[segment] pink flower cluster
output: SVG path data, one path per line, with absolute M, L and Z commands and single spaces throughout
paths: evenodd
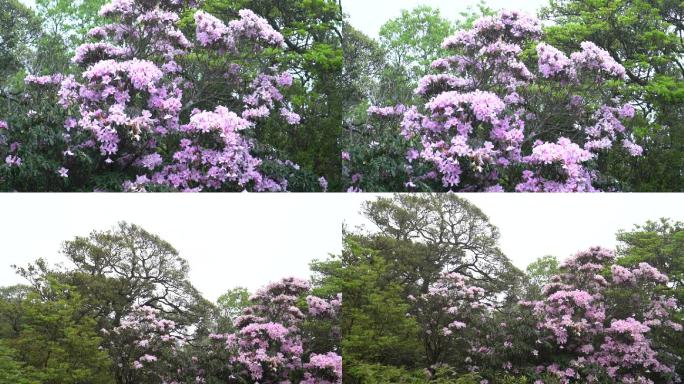
M 30 85 L 28 84 L 35 85 L 41 85 L 60 84 L 64 77 L 63 75 L 59 74 L 48 76 L 49 75 L 41 76 L 27 75 L 24 79 L 25 84 Z
M 85 65 L 108 59 L 118 59 L 128 57 L 131 53 L 130 49 L 118 47 L 105 42 L 98 42 L 96 43 L 87 43 L 80 46 L 76 49 L 75 56 L 71 59 L 75 63 Z
M 266 20 L 258 16 L 250 10 L 239 10 L 240 19 L 231 21 L 227 26 L 220 20 L 209 14 L 202 11 L 195 12 L 196 32 L 198 41 L 203 46 L 209 46 L 216 45 L 221 51 L 236 52 L 240 43 L 246 41 L 252 42 L 255 50 L 260 51 L 263 46 L 280 47 L 284 43 L 284 39 L 282 35 L 271 27 Z
M 654 282 L 658 284 L 666 284 L 668 281 L 668 277 L 660 272 L 655 268 L 646 263 L 640 263 L 637 268 L 630 269 L 617 265 L 613 265 L 611 268 L 613 282 L 617 284 L 626 284 L 633 285 L 639 282 Z
M 139 382 L 144 377 L 152 376 L 163 382 L 172 382 L 176 377 L 177 370 L 172 359 L 178 354 L 178 349 L 185 342 L 185 338 L 173 321 L 161 318 L 159 309 L 144 305 L 140 306 L 132 306 L 130 313 L 121 319 L 119 325 L 112 330 L 113 337 L 109 337 L 111 349 L 118 351 L 114 356 L 128 360 L 115 361 L 119 367 L 128 367 L 132 368 L 129 374 Z M 160 357 L 163 355 L 171 352 L 171 356 Z M 104 336 L 108 336 L 109 332 L 103 331 Z
M 367 111 L 368 115 L 374 116 L 372 115 L 386 117 L 389 116 L 398 116 L 402 115 L 405 110 L 404 106 L 400 104 L 393 107 L 390 106 L 388 107 L 370 106 Z
M 226 347 L 232 352 L 230 360 L 233 364 L 239 364 L 246 368 L 252 380 L 262 382 L 288 382 L 291 376 L 297 372 L 304 372 L 305 383 L 319 383 L 342 384 L 341 357 L 333 352 L 306 355 L 301 326 L 306 316 L 296 305 L 298 298 L 310 290 L 309 282 L 296 278 L 287 278 L 271 283 L 251 297 L 252 305 L 243 312 L 245 313 L 234 321 L 238 330 L 233 339 L 228 337 Z M 341 296 L 329 301 L 309 295 L 306 299 L 312 316 L 335 316 L 341 304 Z
M 96 148 L 104 159 L 104 167 L 115 168 L 137 167 L 138 177 L 123 184 L 124 190 L 141 191 L 156 187 L 187 191 L 233 189 L 245 189 L 279 191 L 287 189 L 287 180 L 275 180 L 263 175 L 260 168 L 263 161 L 252 154 L 255 143 L 244 135 L 243 131 L 254 127 L 259 120 L 271 116 L 271 110 L 278 110 L 281 118 L 289 124 L 299 124 L 300 118 L 285 101 L 279 88 L 292 85 L 292 75 L 277 73 L 275 68 L 265 67 L 261 73 L 242 73 L 237 62 L 245 53 L 252 54 L 266 47 L 281 47 L 284 38 L 264 20 L 249 10 L 240 10 L 238 19 L 225 24 L 216 18 L 199 10 L 195 14 L 199 45 L 224 57 L 228 62 L 229 73 L 222 80 L 234 99 L 229 106 L 216 105 L 211 112 L 187 108 L 195 103 L 196 91 L 176 59 L 199 49 L 186 39 L 179 27 L 179 12 L 185 7 L 181 1 L 116 0 L 105 4 L 99 14 L 110 19 L 113 23 L 94 28 L 88 35 L 95 39 L 108 40 L 84 44 L 77 49 L 73 60 L 85 67 L 80 76 L 28 76 L 26 83 L 42 86 L 59 83 L 59 103 L 71 114 L 65 123 L 67 143 L 63 168 L 67 168 L 73 154 Z M 184 111 L 190 112 L 190 121 L 184 121 Z
M 342 371 L 342 357 L 334 352 L 329 352 L 325 354 L 312 354 L 309 359 L 309 362 L 304 365 L 306 370 L 304 380 L 299 384 L 337 384 L 341 383 Z
M 309 314 L 315 317 L 335 317 L 339 313 L 341 305 L 341 293 L 338 296 L 329 301 L 315 296 L 307 296 L 306 301 L 308 306 Z
M 550 358 L 549 364 L 538 366 L 537 373 L 547 372 L 558 377 L 561 383 L 569 383 L 578 380 L 582 382 L 598 382 L 597 378 L 607 376 L 615 382 L 636 383 L 674 383 L 680 380 L 674 371 L 672 356 L 666 351 L 655 349 L 650 334 L 658 328 L 667 327 L 677 330 L 682 327 L 669 319 L 676 304 L 675 299 L 663 297 L 656 293 L 657 287 L 667 283 L 667 277 L 646 263 L 642 263 L 636 268 L 630 269 L 612 264 L 614 260 L 614 253 L 601 247 L 594 247 L 567 260 L 561 265 L 561 272 L 544 289 L 545 298 L 537 302 L 523 304 L 531 306 L 538 319 L 539 340 L 553 344 L 555 348 L 547 352 L 551 355 L 562 354 L 571 358 L 566 366 Z M 644 285 L 640 291 L 646 296 L 637 300 L 633 297 L 630 310 L 634 315 L 624 318 L 615 317 L 613 311 L 620 306 L 609 301 L 605 294 L 606 289 L 626 284 L 633 285 L 639 283 Z M 600 274 L 610 265 L 612 281 L 608 281 Z
M 532 154 L 523 158 L 523 161 L 530 165 L 536 165 L 542 168 L 552 166 L 560 166 L 565 177 L 565 181 L 548 180 L 531 170 L 523 171 L 524 182 L 516 186 L 517 191 L 533 192 L 548 191 L 567 192 L 578 191 L 589 192 L 594 191 L 592 184 L 592 174 L 582 165 L 595 157 L 590 151 L 583 149 L 568 138 L 560 137 L 556 143 L 538 141 L 533 145 Z
M 409 300 L 413 302 L 413 314 L 422 328 L 423 337 L 429 340 L 427 345 L 438 345 L 438 340 L 445 337 L 454 340 L 467 340 L 466 331 L 475 324 L 483 319 L 486 314 L 485 290 L 479 287 L 470 285 L 467 278 L 457 273 L 444 273 L 438 281 L 429 287 L 428 291 L 416 297 L 410 296 Z M 439 363 L 439 352 L 428 350 L 428 357 L 431 364 Z
M 435 94 L 441 90 L 454 89 L 468 89 L 473 85 L 471 80 L 458 77 L 445 73 L 433 74 L 427 75 L 420 79 L 417 87 L 414 92 L 419 95 L 425 95 L 429 93 Z M 439 67 L 442 63 L 438 62 L 435 66 Z
M 483 18 L 475 22 L 470 30 L 458 32 L 444 41 L 442 47 L 453 51 L 453 55 L 433 61 L 432 68 L 442 73 L 427 75 L 420 80 L 416 92 L 427 100 L 424 106 L 408 106 L 402 113 L 391 107 L 370 107 L 369 115 L 391 118 L 401 114 L 402 135 L 408 140 L 420 143 L 419 158 L 410 157 L 407 170 L 426 168 L 414 166 L 416 162 L 432 167 L 428 174 L 412 174 L 406 185 L 415 185 L 414 181 L 425 180 L 430 172 L 436 172 L 445 188 L 452 190 L 503 190 L 500 180 L 507 180 L 505 188 L 520 191 L 595 191 L 594 183 L 600 175 L 594 171 L 594 160 L 604 151 L 612 149 L 618 142 L 631 156 L 639 156 L 643 150 L 631 140 L 623 121 L 634 117 L 634 108 L 598 93 L 598 108 L 573 94 L 573 90 L 584 90 L 602 85 L 607 79 L 623 79 L 626 70 L 607 53 L 589 41 L 581 44 L 582 51 L 568 55 L 541 41 L 541 25 L 537 19 L 516 11 L 501 11 L 498 15 Z M 536 74 L 529 70 L 536 65 L 528 62 L 521 48 L 528 43 L 536 44 L 537 51 Z M 561 127 L 551 126 L 543 114 L 554 113 L 554 122 L 559 116 L 559 109 L 568 123 Z M 540 89 L 558 89 L 562 95 L 539 96 Z
M 587 70 L 598 75 L 599 73 L 608 75 L 608 76 L 621 78 L 625 76 L 625 68 L 620 64 L 616 62 L 608 52 L 600 48 L 591 42 L 581 42 L 581 51 L 573 53 L 571 57 L 578 69 L 582 69 Z

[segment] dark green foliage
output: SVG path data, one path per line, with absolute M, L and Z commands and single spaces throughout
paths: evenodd
M 201 8 L 214 15 L 225 20 L 233 19 L 239 10 L 247 8 L 266 18 L 270 25 L 285 36 L 286 48 L 283 54 L 274 58 L 275 62 L 290 70 L 297 80 L 294 85 L 285 95 L 294 105 L 294 111 L 302 116 L 302 124 L 295 126 L 286 126 L 282 124 L 268 124 L 257 131 L 257 138 L 264 143 L 280 149 L 284 158 L 289 159 L 317 175 L 325 176 L 330 183 L 330 190 L 337 190 L 341 188 L 338 138 L 340 134 L 342 117 L 342 103 L 346 95 L 342 93 L 342 68 L 341 23 L 342 17 L 340 5 L 336 0 L 279 1 L 275 0 L 236 0 L 232 1 L 216 0 L 206 0 Z M 302 188 L 301 190 L 319 190 Z
M 631 159 L 618 154 L 605 161 L 604 168 L 627 182 L 621 187 L 625 190 L 648 191 L 680 191 L 684 189 L 684 118 L 684 60 L 682 56 L 684 49 L 684 22 L 684 4 L 679 0 L 569 0 L 565 1 L 551 0 L 548 7 L 541 12 L 542 18 L 555 22 L 545 30 L 546 41 L 562 50 L 570 51 L 578 48 L 582 41 L 591 41 L 605 49 L 627 69 L 628 81 L 620 91 L 620 97 L 635 104 L 641 113 L 634 122 L 637 142 L 644 147 L 644 157 Z

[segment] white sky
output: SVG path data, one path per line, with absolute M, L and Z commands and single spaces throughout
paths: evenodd
M 470 7 L 475 7 L 480 0 L 342 0 L 343 12 L 349 16 L 350 23 L 356 28 L 373 38 L 377 37 L 380 28 L 387 20 L 400 16 L 402 8 L 409 10 L 421 5 L 426 5 L 440 9 L 443 17 L 453 20 L 457 19 L 460 13 Z M 517 9 L 534 15 L 540 7 L 548 4 L 548 0 L 485 0 L 486 5 L 494 9 Z M 35 0 L 18 0 L 22 3 L 31 7 L 35 6 Z
M 120 219 L 137 224 L 169 241 L 189 261 L 191 282 L 210 300 L 214 300 L 227 289 L 237 286 L 245 286 L 252 290 L 285 276 L 296 276 L 306 278 L 310 275 L 308 264 L 312 259 L 324 259 L 331 253 L 339 253 L 341 248 L 341 223 L 346 222 L 350 228 L 369 223 L 358 213 L 363 201 L 376 199 L 377 194 L 299 194 L 0 194 L 0 210 L 3 218 L 0 222 L 0 286 L 24 282 L 12 271 L 11 264 L 25 265 L 41 256 L 53 263 L 66 260 L 58 252 L 62 242 L 78 235 L 85 236 L 95 229 L 102 230 L 111 229 Z M 550 254 L 563 258 L 592 245 L 614 248 L 616 231 L 663 217 L 684 220 L 684 194 L 489 194 L 461 194 L 482 209 L 501 232 L 501 249 L 521 269 L 539 257 Z
M 285 276 L 310 277 L 308 263 L 314 259 L 326 259 L 329 253 L 339 253 L 341 248 L 341 223 L 343 215 L 356 209 L 356 202 L 342 200 L 343 194 L 68 194 L 0 194 L 0 286 L 24 282 L 9 265 L 24 265 L 40 257 L 53 262 L 66 261 L 58 252 L 62 242 L 78 236 L 86 236 L 93 230 L 108 230 L 122 220 L 137 224 L 171 243 L 189 263 L 191 281 L 209 300 L 214 300 L 227 289 L 237 286 L 245 286 L 252 290 Z
M 615 234 L 619 229 L 632 229 L 634 224 L 642 224 L 649 220 L 657 220 L 663 216 L 684 222 L 684 194 L 516 194 L 512 193 L 504 194 L 485 193 L 481 194 L 460 194 L 480 208 L 499 229 L 501 234 L 500 245 L 502 250 L 517 267 L 523 269 L 531 262 L 544 255 L 554 255 L 561 260 L 579 251 L 595 245 L 614 249 L 616 245 Z M 373 225 L 357 213 L 350 211 L 344 218 L 350 229 L 364 224 L 370 230 L 374 229 Z
M 440 9 L 442 16 L 453 21 L 459 17 L 460 12 L 464 11 L 470 6 L 474 7 L 478 4 L 479 0 L 342 0 L 343 12 L 349 16 L 350 24 L 372 38 L 376 38 L 381 26 L 390 19 L 400 16 L 402 8 L 409 10 L 421 5 L 426 5 Z M 514 9 L 523 11 L 534 15 L 540 7 L 548 4 L 548 0 L 520 0 L 516 1 L 506 0 L 486 0 L 486 4 L 492 9 Z

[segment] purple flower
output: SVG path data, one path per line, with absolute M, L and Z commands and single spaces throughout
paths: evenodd
M 328 182 L 325 177 L 321 177 L 318 179 L 319 183 L 319 184 L 323 190 L 323 192 L 327 192 L 328 188 Z
M 5 162 L 9 167 L 18 166 L 16 167 L 21 166 L 22 162 L 22 160 L 20 157 L 13 155 L 9 155 L 5 158 Z
M 57 171 L 60 177 L 64 178 L 68 178 L 68 175 L 69 169 L 68 169 L 64 167 L 60 167 Z

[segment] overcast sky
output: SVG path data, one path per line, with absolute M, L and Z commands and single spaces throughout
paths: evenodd
M 524 269 L 529 263 L 544 255 L 555 255 L 561 260 L 579 251 L 595 245 L 614 248 L 616 244 L 615 233 L 620 229 L 631 229 L 634 224 L 642 224 L 649 220 L 656 220 L 663 217 L 684 221 L 684 194 L 512 194 L 486 194 L 464 194 L 460 195 L 478 206 L 501 231 L 501 249 L 517 267 Z M 355 212 L 349 212 L 345 219 L 346 223 L 351 227 L 366 225 L 368 229 L 373 229 L 372 225 Z
M 214 300 L 227 289 L 237 286 L 245 286 L 253 290 L 269 282 L 286 276 L 309 277 L 308 263 L 314 259 L 326 259 L 329 253 L 339 253 L 341 246 L 341 224 L 343 215 L 356 209 L 357 202 L 344 200 L 340 194 L 70 194 L 0 194 L 0 286 L 23 282 L 9 266 L 13 264 L 24 265 L 42 256 L 53 263 L 66 260 L 58 253 L 62 242 L 78 235 L 86 236 L 93 230 L 108 230 L 121 220 L 137 224 L 169 241 L 189 263 L 191 281 L 207 298 Z
M 0 222 L 0 286 L 23 282 L 14 273 L 10 264 L 24 265 L 42 256 L 53 263 L 65 260 L 58 251 L 62 242 L 78 235 L 85 236 L 91 231 L 111 229 L 120 219 L 137 224 L 169 241 L 190 262 L 190 279 L 207 298 L 213 300 L 230 287 L 245 286 L 253 290 L 271 281 L 287 276 L 309 277 L 309 261 L 326 258 L 329 253 L 339 253 L 341 246 L 341 223 L 345 222 L 350 227 L 369 224 L 359 213 L 362 201 L 376 199 L 376 194 L 299 194 L 0 194 L 0 210 L 3 218 Z M 481 208 L 500 229 L 502 250 L 520 269 L 539 257 L 550 254 L 563 258 L 592 245 L 615 247 L 615 232 L 662 216 L 684 221 L 684 194 L 462 194 L 465 198 Z
M 426 5 L 440 9 L 442 16 L 453 21 L 459 17 L 460 12 L 464 11 L 470 6 L 474 7 L 478 4 L 479 0 L 342 0 L 343 12 L 349 16 L 350 24 L 370 37 L 377 37 L 380 27 L 388 20 L 400 16 L 402 8 L 409 10 L 421 5 Z M 492 9 L 514 9 L 533 14 L 542 6 L 548 4 L 548 0 L 527 0 L 521 1 L 499 0 L 485 0 L 486 4 Z
M 439 9 L 445 18 L 453 20 L 457 19 L 460 13 L 470 7 L 475 7 L 480 0 L 342 0 L 343 12 L 349 16 L 350 23 L 368 36 L 377 37 L 380 27 L 388 20 L 400 16 L 402 9 L 412 9 L 420 5 L 427 5 Z M 540 7 L 548 4 L 548 0 L 526 0 L 513 2 L 509 0 L 485 0 L 486 5 L 494 9 L 517 9 L 534 15 Z M 31 7 L 35 5 L 35 0 L 20 0 L 20 2 Z

